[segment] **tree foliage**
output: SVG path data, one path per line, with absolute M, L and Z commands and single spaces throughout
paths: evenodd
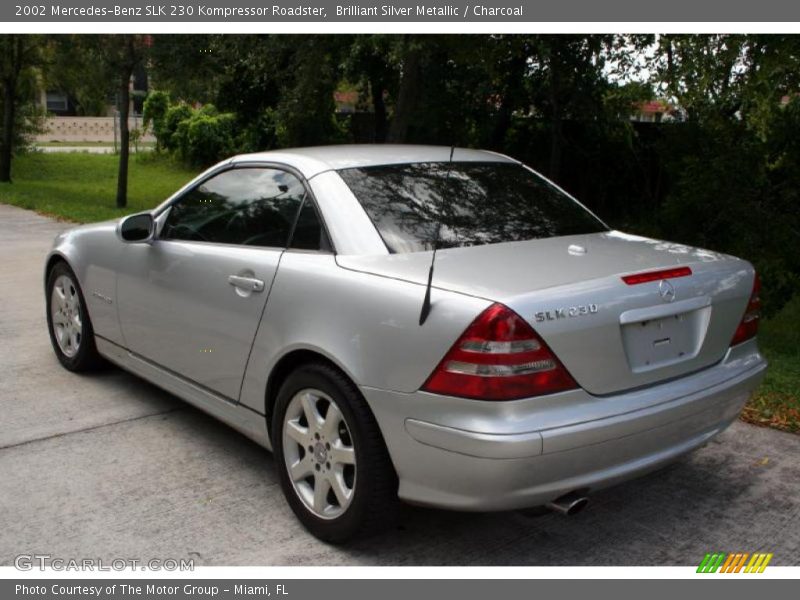
M 109 97 L 113 98 L 118 111 L 118 123 L 120 134 L 120 154 L 116 200 L 117 207 L 122 208 L 127 205 L 127 187 L 130 133 L 128 124 L 130 99 L 130 86 L 135 70 L 148 62 L 152 38 L 146 35 L 134 34 L 106 34 L 102 35 L 72 35 L 51 37 L 50 42 L 56 46 L 48 77 L 50 85 L 69 90 L 77 97 L 81 111 L 90 113 L 98 110 Z
M 145 115 L 158 140 L 159 150 L 175 153 L 193 165 L 206 165 L 231 153 L 337 142 L 385 142 L 450 144 L 488 148 L 511 154 L 542 171 L 580 199 L 613 226 L 741 255 L 752 260 L 765 277 L 765 308 L 771 312 L 800 289 L 800 213 L 797 209 L 800 167 L 800 35 L 385 35 L 197 35 L 147 36 L 58 36 L 37 42 L 60 46 L 40 70 L 44 78 L 72 90 L 80 111 L 88 111 L 110 91 L 116 94 L 132 63 L 145 64 L 156 91 L 146 100 Z M 673 108 L 679 119 L 658 124 L 631 123 L 630 117 L 643 102 L 654 100 Z M 356 114 L 337 114 L 334 93 L 358 97 Z
M 799 36 L 749 35 L 505 35 L 471 36 L 374 34 L 350 36 L 162 36 L 154 46 L 162 51 L 155 73 L 174 85 L 179 99 L 214 103 L 230 116 L 232 145 L 238 151 L 354 140 L 477 146 L 506 152 L 528 162 L 571 191 L 613 225 L 741 255 L 753 259 L 768 281 L 764 294 L 768 312 L 800 289 L 798 255 L 786 249 L 798 246 L 797 180 L 800 173 L 798 102 L 792 99 L 800 92 Z M 638 104 L 657 98 L 687 117 L 684 122 L 634 126 L 628 118 Z M 334 118 L 333 91 L 339 89 L 356 89 L 363 114 L 350 121 Z M 354 127 L 368 115 L 370 126 Z
M 0 109 L 2 113 L 2 120 L 0 124 L 0 181 L 11 182 L 11 164 L 14 153 L 27 142 L 28 135 L 38 130 L 40 117 L 35 101 L 41 66 L 47 59 L 47 47 L 42 35 L 0 35 Z
M 753 259 L 767 282 L 764 293 L 767 311 L 772 313 L 800 289 L 800 256 L 789 248 L 800 247 L 800 216 L 797 187 L 800 174 L 800 147 L 796 142 L 800 129 L 800 39 L 796 36 L 770 35 L 710 35 L 702 36 L 662 36 L 656 84 L 688 112 L 688 121 L 667 131 L 662 142 L 665 168 L 673 182 L 659 215 L 661 232 L 676 232 L 687 242 L 722 250 Z

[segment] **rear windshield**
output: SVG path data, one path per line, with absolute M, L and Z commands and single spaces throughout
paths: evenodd
M 370 217 L 391 253 L 403 253 L 432 249 L 439 228 L 439 247 L 457 247 L 599 232 L 608 230 L 601 222 L 569 197 L 527 168 L 514 163 L 449 163 L 435 162 L 355 168 L 338 171 Z

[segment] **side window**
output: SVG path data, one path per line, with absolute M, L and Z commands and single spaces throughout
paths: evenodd
M 305 250 L 316 250 L 331 251 L 332 248 L 313 202 L 307 197 L 300 212 L 289 248 Z
M 286 248 L 291 230 L 305 195 L 305 190 L 301 182 L 290 173 L 276 169 L 262 168 L 239 168 L 226 171 L 207 180 L 181 197 L 171 208 L 161 235 L 161 239 L 201 241 L 232 244 Z

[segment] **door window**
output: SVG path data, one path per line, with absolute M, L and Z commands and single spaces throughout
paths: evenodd
M 188 192 L 172 205 L 161 235 L 161 239 L 198 241 L 242 245 L 285 248 L 306 192 L 300 180 L 286 171 L 268 168 L 239 168 L 225 171 L 205 181 Z

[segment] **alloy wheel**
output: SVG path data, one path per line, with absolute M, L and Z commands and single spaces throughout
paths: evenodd
M 296 393 L 289 403 L 284 417 L 282 441 L 285 466 L 295 492 L 309 511 L 317 517 L 324 519 L 335 519 L 346 511 L 354 496 L 356 481 L 356 456 L 350 429 L 340 409 L 330 396 L 316 389 L 303 389 Z
M 56 341 L 61 351 L 65 356 L 70 358 L 76 355 L 80 347 L 83 333 L 83 326 L 81 318 L 81 304 L 76 284 L 66 275 L 60 275 L 54 283 L 51 294 L 51 316 L 52 326 Z

